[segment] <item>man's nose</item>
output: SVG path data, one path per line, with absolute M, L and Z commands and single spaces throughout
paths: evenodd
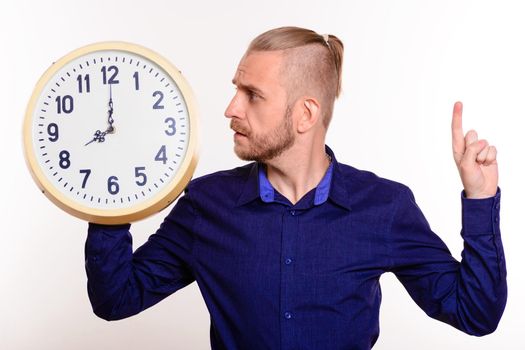
M 242 116 L 242 107 L 241 109 L 238 93 L 236 93 L 233 97 L 226 109 L 224 114 L 226 118 L 241 118 Z

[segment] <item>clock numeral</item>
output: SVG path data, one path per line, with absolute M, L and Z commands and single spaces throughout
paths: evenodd
M 147 182 L 147 177 L 144 171 L 145 171 L 146 168 L 144 167 L 135 167 L 135 177 L 137 178 L 141 177 L 141 181 L 137 180 L 138 181 L 135 181 L 138 186 L 144 186 Z
M 108 182 L 107 184 L 108 188 L 108 192 L 113 195 L 117 194 L 119 192 L 119 188 L 118 179 L 116 176 L 111 176 L 108 178 Z
M 59 165 L 62 169 L 66 169 L 70 167 L 71 163 L 70 159 L 70 153 L 66 150 L 62 150 L 59 154 Z
M 155 161 L 162 161 L 164 165 L 167 161 L 166 151 L 166 147 L 164 144 L 159 150 L 155 157 Z
M 135 90 L 139 90 L 139 75 L 137 71 L 133 74 L 133 77 L 135 81 Z
M 165 131 L 165 132 L 168 136 L 172 136 L 175 135 L 176 131 L 176 123 L 175 119 L 171 117 L 167 117 L 164 121 L 167 125 L 168 130 L 167 128 Z
M 62 97 L 61 96 L 57 96 L 55 100 L 57 104 L 57 113 L 60 114 L 63 112 L 67 114 L 71 113 L 73 111 L 74 107 L 73 97 L 69 95 L 66 95 Z
M 88 73 L 83 79 L 81 74 L 80 74 L 77 76 L 78 88 L 79 93 L 83 93 L 84 91 L 83 90 L 84 82 L 86 87 L 84 92 L 88 93 L 90 92 L 90 78 Z
M 84 189 L 86 185 L 88 179 L 91 173 L 91 169 L 81 169 L 79 170 L 80 174 L 84 174 L 84 177 L 82 183 L 82 189 Z
M 164 107 L 161 103 L 164 97 L 164 95 L 162 92 L 157 90 L 157 91 L 154 92 L 152 96 L 155 97 L 159 96 L 157 101 L 154 103 L 153 108 L 154 109 L 164 109 Z
M 59 138 L 59 132 L 57 124 L 53 123 L 50 123 L 47 128 L 47 133 L 48 131 L 49 136 L 48 140 L 52 142 L 56 142 Z
M 119 71 L 117 67 L 113 65 L 108 67 L 104 66 L 102 67 L 101 71 L 103 75 L 103 84 L 118 84 L 119 82 L 120 81 L 116 79 Z M 113 72 L 110 78 L 108 80 L 107 77 L 108 73 L 111 73 L 109 72 Z

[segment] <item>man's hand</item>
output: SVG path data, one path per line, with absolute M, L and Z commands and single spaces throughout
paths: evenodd
M 478 199 L 492 197 L 497 193 L 498 180 L 497 151 L 495 147 L 490 145 L 486 140 L 478 140 L 478 136 L 475 130 L 468 131 L 466 135 L 463 134 L 462 123 L 462 111 L 463 107 L 461 102 L 456 102 L 454 105 L 452 123 L 452 133 L 453 153 L 454 159 L 458 168 L 467 198 Z

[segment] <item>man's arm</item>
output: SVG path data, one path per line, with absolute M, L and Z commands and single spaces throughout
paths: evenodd
M 462 193 L 462 215 L 463 227 L 461 233 L 464 240 L 464 246 L 461 263 L 457 262 L 451 255 L 448 249 L 438 236 L 432 232 L 427 222 L 418 207 L 410 190 L 404 189 L 399 195 L 397 209 L 394 214 L 390 235 L 390 252 L 391 270 L 402 283 L 416 303 L 430 316 L 447 323 L 469 334 L 481 336 L 493 332 L 496 328 L 502 315 L 506 302 L 507 294 L 505 262 L 499 226 L 499 214 L 500 192 L 493 197 L 482 199 L 468 199 Z
M 130 225 L 119 225 L 113 226 L 99 225 L 90 223 L 85 248 L 85 263 L 88 280 L 88 293 L 94 312 L 100 317 L 107 320 L 120 319 L 134 315 L 158 302 L 172 293 L 193 282 L 192 263 L 193 228 L 195 220 L 195 213 L 188 194 L 180 199 L 154 235 L 150 236 L 147 242 L 132 254 L 132 238 L 129 232 Z
M 481 335 L 489 333 L 495 330 L 504 310 L 507 296 L 506 269 L 499 224 L 500 194 L 498 188 L 498 168 L 496 158 L 496 148 L 488 144 L 487 140 L 479 140 L 476 132 L 472 129 L 464 136 L 462 126 L 462 104 L 458 102 L 454 105 L 452 123 L 452 134 L 453 154 L 464 188 L 462 195 L 462 236 L 464 240 L 464 247 L 461 264 L 454 260 L 445 245 L 432 231 L 416 204 L 411 192 L 407 188 L 400 195 L 397 209 L 393 217 L 390 244 L 391 268 L 420 307 L 430 316 L 448 323 L 461 330 L 470 334 Z

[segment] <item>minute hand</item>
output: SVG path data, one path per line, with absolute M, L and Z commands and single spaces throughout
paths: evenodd
M 113 124 L 114 122 L 113 115 L 114 109 L 113 109 L 112 90 L 112 84 L 108 84 L 110 85 L 110 97 L 108 105 L 109 106 L 108 115 L 108 125 L 109 125 L 106 131 L 108 133 L 112 133 L 114 130 Z

